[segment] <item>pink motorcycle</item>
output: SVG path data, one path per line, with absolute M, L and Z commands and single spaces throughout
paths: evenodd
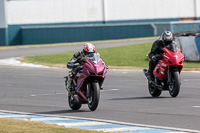
M 76 75 L 73 80 L 72 85 L 72 91 L 68 91 L 68 101 L 69 105 L 72 110 L 77 110 L 81 108 L 82 104 L 88 104 L 89 109 L 92 111 L 96 110 L 97 106 L 98 107 L 100 96 L 100 89 L 103 89 L 102 86 L 103 83 L 105 78 L 105 74 L 107 73 L 106 67 L 103 62 L 98 53 L 91 53 L 87 55 L 83 58 L 83 61 L 84 63 L 81 69 Z M 66 78 L 66 82 L 68 77 L 64 77 Z

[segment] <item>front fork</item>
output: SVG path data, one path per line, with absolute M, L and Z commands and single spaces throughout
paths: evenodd
M 87 83 L 86 88 L 87 89 L 86 98 L 90 98 L 91 96 L 92 83 Z M 103 90 L 103 88 L 100 88 L 100 90 Z M 99 81 L 95 81 L 93 82 L 97 82 Z
M 174 79 L 172 79 L 173 75 L 173 72 L 178 71 L 178 70 L 177 66 L 169 66 L 168 69 L 168 80 L 167 81 L 168 85 L 172 85 L 172 81 L 173 82 L 172 80 Z
M 170 71 L 168 71 L 168 82 L 167 80 L 168 85 L 171 85 L 172 83 L 172 72 Z
M 91 84 L 89 83 L 87 83 L 86 87 L 87 89 L 86 98 L 89 98 L 91 95 Z

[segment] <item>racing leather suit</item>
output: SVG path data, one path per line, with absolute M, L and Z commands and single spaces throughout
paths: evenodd
M 80 52 L 77 52 L 73 55 L 71 60 L 67 63 L 67 68 L 72 70 L 70 71 L 69 72 L 67 83 L 66 89 L 70 90 L 72 88 L 71 85 L 72 81 L 74 77 L 75 74 L 76 76 L 76 74 L 81 68 L 83 64 L 82 60 L 84 56 L 83 51 L 78 51 Z M 77 64 L 78 62 L 79 66 L 75 65 L 76 64 Z
M 163 59 L 163 55 L 160 55 L 164 53 L 163 48 L 165 47 L 162 40 L 159 39 L 155 41 L 152 46 L 150 53 L 148 55 L 149 59 L 150 57 L 149 68 L 148 73 L 150 74 L 150 78 L 152 79 L 154 78 L 153 73 L 153 71 L 155 67 L 160 59 Z

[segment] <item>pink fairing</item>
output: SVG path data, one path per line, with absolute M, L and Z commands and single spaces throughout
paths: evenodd
M 76 89 L 79 99 L 80 102 L 81 100 L 81 103 L 87 103 L 88 101 L 86 97 L 86 84 L 89 82 L 93 81 L 98 82 L 100 86 L 99 85 L 100 89 L 104 81 L 105 77 L 105 75 L 107 72 L 106 68 L 102 61 L 102 60 L 97 53 L 92 53 L 90 54 L 85 56 L 84 59 L 85 62 L 83 66 L 83 69 L 78 72 L 73 81 L 76 87 Z

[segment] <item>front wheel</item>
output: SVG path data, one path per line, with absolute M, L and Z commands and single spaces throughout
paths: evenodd
M 162 91 L 152 86 L 149 82 L 148 80 L 148 86 L 149 92 L 152 97 L 159 97 L 161 95 Z
M 177 72 L 173 72 L 172 75 L 172 82 L 169 86 L 169 92 L 172 97 L 176 97 L 179 93 L 180 89 L 180 80 L 179 73 Z
M 98 106 L 99 103 L 100 93 L 99 83 L 93 82 L 90 89 L 90 95 L 88 99 L 88 106 L 91 111 L 95 111 Z
M 82 104 L 78 103 L 68 92 L 68 99 L 69 107 L 73 110 L 79 110 L 81 108 Z

